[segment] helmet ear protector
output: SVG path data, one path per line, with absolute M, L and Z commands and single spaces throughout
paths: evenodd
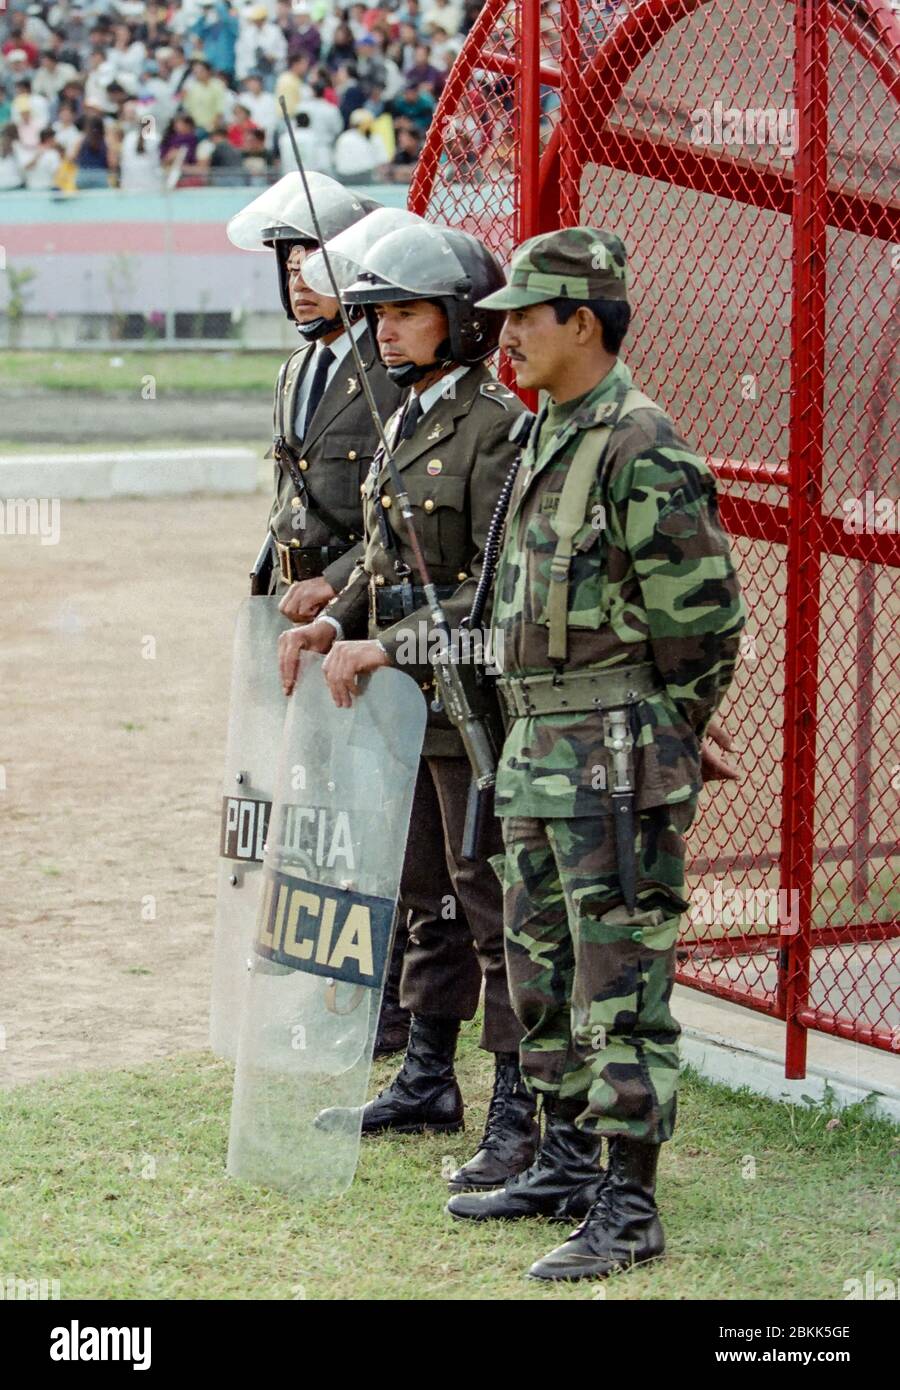
M 296 324 L 296 320 L 291 308 L 288 287 L 289 273 L 287 263 L 292 250 L 298 245 L 308 250 L 316 249 L 317 242 L 299 237 L 294 229 L 279 224 L 265 229 L 262 234 L 263 244 L 275 251 L 279 294 L 286 316 Z
M 318 249 L 319 245 L 315 240 L 299 237 L 293 228 L 279 226 L 263 231 L 264 244 L 275 250 L 278 278 L 279 294 L 287 317 L 297 328 L 304 340 L 313 343 L 326 334 L 342 327 L 343 321 L 339 312 L 330 318 L 320 317 L 303 324 L 297 322 L 290 304 L 288 263 L 291 252 L 298 245 L 309 251 Z M 360 310 L 354 306 L 349 309 L 348 316 L 353 323 L 360 317 Z

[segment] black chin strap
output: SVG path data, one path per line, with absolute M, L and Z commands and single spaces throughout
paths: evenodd
M 399 366 L 385 368 L 390 380 L 401 388 L 413 385 L 436 371 L 442 370 L 452 365 L 450 339 L 446 338 L 438 346 L 436 353 L 436 360 L 425 364 L 406 363 Z
M 343 328 L 342 317 L 338 314 L 330 318 L 320 317 L 303 324 L 297 323 L 297 330 L 306 342 L 316 342 L 327 333 Z

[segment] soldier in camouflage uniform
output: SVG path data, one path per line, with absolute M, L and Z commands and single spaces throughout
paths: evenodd
M 679 1028 L 669 1008 L 680 914 L 686 911 L 684 837 L 694 817 L 701 783 L 701 741 L 733 675 L 745 613 L 727 541 L 719 524 L 714 479 L 659 406 L 632 388 L 630 372 L 617 354 L 629 322 L 625 249 L 618 236 L 577 227 L 533 238 L 515 252 L 508 287 L 481 302 L 508 311 L 501 337 L 522 388 L 549 391 L 514 486 L 495 583 L 493 619 L 507 734 L 498 770 L 496 802 L 506 852 L 496 860 L 502 875 L 510 996 L 526 1031 L 521 1050 L 523 1075 L 544 1104 L 545 1134 L 533 1167 L 492 1194 L 453 1196 L 447 1209 L 458 1218 L 584 1217 L 577 1231 L 529 1271 L 543 1280 L 600 1276 L 662 1255 L 665 1246 L 655 1201 L 656 1160 L 675 1123 Z M 602 1139 L 608 1140 L 608 1169 L 600 1169 Z

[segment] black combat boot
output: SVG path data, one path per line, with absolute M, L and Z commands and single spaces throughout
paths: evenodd
M 665 1241 L 655 1202 L 655 1182 L 660 1146 L 639 1142 L 620 1136 L 610 1142 L 607 1178 L 599 1197 L 582 1223 L 563 1244 L 535 1263 L 529 1271 L 530 1277 L 548 1280 L 574 1280 L 605 1275 L 659 1258 L 664 1254 Z
M 523 1085 L 517 1053 L 497 1053 L 495 1059 L 495 1080 L 483 1138 L 473 1158 L 452 1175 L 448 1185 L 452 1192 L 487 1190 L 499 1187 L 510 1178 L 526 1169 L 534 1160 L 540 1137 L 540 1131 L 535 1119 L 536 1102 Z
M 400 1006 L 400 985 L 405 951 L 408 941 L 408 934 L 405 923 L 399 923 L 394 936 L 388 971 L 386 978 L 373 1053 L 375 1059 L 405 1051 L 408 1043 L 411 1016 L 409 1011 Z
M 456 1043 L 460 1025 L 458 1020 L 414 1015 L 411 1022 L 408 1047 L 401 1069 L 389 1086 L 360 1109 L 332 1108 L 320 1112 L 315 1121 L 317 1127 L 324 1130 L 355 1128 L 361 1112 L 363 1136 L 382 1132 L 417 1133 L 424 1131 L 452 1133 L 463 1129 L 463 1101 L 453 1068 Z
M 586 1108 L 581 1100 L 561 1100 L 547 1095 L 544 1102 L 545 1132 L 535 1160 L 529 1168 L 510 1179 L 503 1187 L 492 1192 L 461 1194 L 452 1197 L 446 1207 L 449 1214 L 460 1219 L 486 1220 L 495 1219 L 508 1220 L 540 1216 L 564 1222 L 580 1218 L 590 1209 L 602 1189 L 604 1174 L 600 1165 L 601 1140 L 576 1126 L 573 1119 Z

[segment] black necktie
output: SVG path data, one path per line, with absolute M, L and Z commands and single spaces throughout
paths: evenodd
M 398 444 L 411 437 L 414 433 L 422 413 L 419 397 L 416 392 L 412 392 L 405 409 L 397 439 Z
M 316 410 L 325 390 L 328 372 L 330 367 L 335 360 L 335 355 L 328 346 L 324 346 L 316 352 L 316 363 L 310 388 L 304 433 L 308 432 L 313 421 Z

